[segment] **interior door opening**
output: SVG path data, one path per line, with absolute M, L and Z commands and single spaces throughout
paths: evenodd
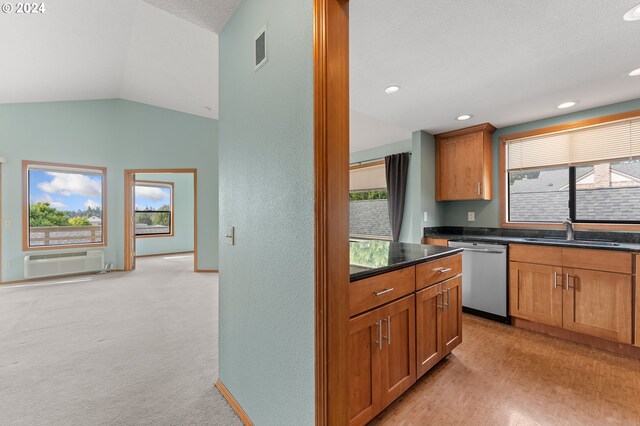
M 198 267 L 197 234 L 197 169 L 134 169 L 125 171 L 125 213 L 124 218 L 125 228 L 125 260 L 124 271 L 136 270 L 136 260 L 141 257 L 163 256 L 167 259 L 175 259 L 193 255 L 193 272 L 202 272 Z

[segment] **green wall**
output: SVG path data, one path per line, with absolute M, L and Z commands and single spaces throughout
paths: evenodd
M 235 245 L 228 245 L 220 238 L 219 378 L 257 425 L 310 425 L 314 423 L 314 281 L 313 82 L 313 2 L 309 0 L 243 0 L 220 34 L 219 42 L 220 50 L 220 223 L 221 237 L 227 226 L 235 226 Z M 254 71 L 254 38 L 267 23 L 268 63 L 258 71 Z
M 136 252 L 138 256 L 172 253 L 193 251 L 194 245 L 194 187 L 193 174 L 189 173 L 167 173 L 165 174 L 136 174 L 136 180 L 147 181 L 169 182 L 174 184 L 173 188 L 174 192 L 173 220 L 174 235 L 166 237 L 140 237 L 136 238 Z
M 10 220 L 12 226 L 2 228 L 2 267 L 8 261 L 10 266 L 2 271 L 3 282 L 23 279 L 22 222 L 22 160 L 42 161 L 107 167 L 107 231 L 108 244 L 105 248 L 105 262 L 116 264 L 117 268 L 123 268 L 124 254 L 123 202 L 124 198 L 124 169 L 139 168 L 198 168 L 198 234 L 199 267 L 205 269 L 218 269 L 218 230 L 217 121 L 201 117 L 119 99 L 108 100 L 10 104 L 0 105 L 0 156 L 5 156 L 6 162 L 3 167 L 2 199 L 3 221 Z
M 499 143 L 501 136 L 536 129 L 577 121 L 640 109 L 640 99 L 628 101 L 577 112 L 502 128 L 496 131 L 493 136 L 493 201 L 455 201 L 441 202 L 442 210 L 442 226 L 492 227 L 500 227 L 499 203 L 500 197 L 499 178 Z M 476 222 L 467 222 L 468 211 L 474 211 L 476 215 Z

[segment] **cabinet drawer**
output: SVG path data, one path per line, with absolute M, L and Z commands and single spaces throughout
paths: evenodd
M 350 309 L 350 317 L 370 309 L 377 307 L 406 295 L 413 293 L 415 290 L 415 267 L 411 266 L 406 268 L 350 283 L 350 297 L 349 301 Z
M 566 248 L 563 251 L 563 267 L 577 268 L 628 274 L 632 274 L 632 253 L 606 250 L 582 249 Z
M 531 245 L 509 244 L 509 260 L 511 261 L 540 264 L 556 266 L 562 266 L 563 256 L 563 248 L 559 247 L 544 247 Z
M 457 254 L 455 255 L 432 261 L 420 264 L 416 266 L 416 290 L 418 290 L 450 278 L 462 273 L 462 254 Z

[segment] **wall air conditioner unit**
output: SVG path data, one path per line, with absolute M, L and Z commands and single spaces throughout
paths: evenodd
M 37 254 L 26 255 L 24 259 L 24 272 L 25 278 L 35 278 L 59 275 L 76 274 L 88 272 L 94 272 L 102 270 L 104 266 L 104 250 L 100 249 L 94 249 L 80 251 L 59 253 Z

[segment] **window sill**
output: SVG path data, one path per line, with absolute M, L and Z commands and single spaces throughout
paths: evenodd
M 85 248 L 94 248 L 103 247 L 107 246 L 106 242 L 102 242 L 100 243 L 83 244 L 71 245 L 64 245 L 42 246 L 27 246 L 23 245 L 23 251 L 28 252 L 26 251 L 60 250 L 74 249 Z
M 169 234 L 159 234 L 153 235 L 155 234 L 140 235 L 136 235 L 135 238 L 158 238 L 163 237 L 165 238 L 170 237 L 174 237 L 174 233 L 173 232 Z

